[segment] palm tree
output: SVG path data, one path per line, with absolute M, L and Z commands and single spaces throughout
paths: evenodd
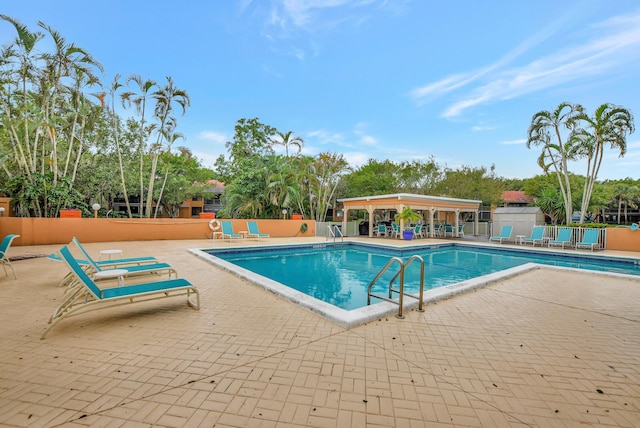
M 310 181 L 309 190 L 311 213 L 315 220 L 321 222 L 325 221 L 327 211 L 334 199 L 336 190 L 343 175 L 350 170 L 349 166 L 342 154 L 325 152 L 319 154 L 310 165 L 311 169 L 309 172 Z
M 552 112 L 544 110 L 534 114 L 528 133 L 527 148 L 530 148 L 532 144 L 536 146 L 542 145 L 542 152 L 538 159 L 539 166 L 547 173 L 552 167 L 557 177 L 564 202 L 566 224 L 571 223 L 572 205 L 571 188 L 569 178 L 568 161 L 572 159 L 575 155 L 570 142 L 564 142 L 561 133 L 562 129 L 572 129 L 575 117 L 583 112 L 582 106 L 578 104 L 571 104 L 567 102 L 563 102 Z M 553 133 L 555 140 L 551 137 Z
M 122 189 L 127 211 L 128 217 L 132 218 L 131 208 L 126 184 L 123 164 L 122 155 L 122 150 L 119 135 L 120 126 L 119 121 L 119 117 L 115 111 L 115 93 L 123 86 L 120 82 L 120 74 L 116 74 L 113 79 L 109 92 L 111 100 L 111 108 L 109 112 L 112 123 L 114 139 L 116 146 Z
M 276 133 L 280 138 L 282 140 L 273 139 L 271 144 L 278 145 L 283 145 L 285 148 L 286 157 L 290 156 L 289 155 L 289 146 L 297 146 L 297 153 L 300 154 L 301 150 L 305 143 L 303 139 L 300 137 L 293 135 L 293 131 L 289 131 L 285 133 L 278 131 Z
M 169 156 L 171 153 L 171 146 L 179 139 L 185 140 L 185 138 L 183 134 L 175 132 L 175 127 L 170 127 L 165 130 L 163 137 L 167 143 L 167 149 L 165 153 Z M 170 162 L 167 162 L 163 182 L 157 199 L 156 210 L 155 208 L 154 218 L 157 218 L 158 211 L 166 185 L 168 178 L 171 165 Z M 192 156 L 192 152 L 188 148 L 184 147 L 179 147 L 178 149 L 181 153 L 186 163 Z
M 139 155 L 139 178 L 140 182 L 139 205 L 139 214 L 142 218 L 144 207 L 144 176 L 143 172 L 144 166 L 145 142 L 145 133 L 148 132 L 145 121 L 146 105 L 147 101 L 151 94 L 151 90 L 156 86 L 156 82 L 150 79 L 145 80 L 139 75 L 133 75 L 127 77 L 127 85 L 133 82 L 137 85 L 138 93 L 131 91 L 126 91 L 121 94 L 122 105 L 126 108 L 133 104 L 140 118 L 138 149 Z
M 153 199 L 154 186 L 158 160 L 161 150 L 161 142 L 163 138 L 167 141 L 169 149 L 173 141 L 169 141 L 168 137 L 174 138 L 177 124 L 177 120 L 171 115 L 173 111 L 173 104 L 176 103 L 182 108 L 182 114 L 186 113 L 186 109 L 190 104 L 190 98 L 186 91 L 179 89 L 175 86 L 172 78 L 168 76 L 166 85 L 156 90 L 152 95 L 156 103 L 154 110 L 154 117 L 159 120 L 159 125 L 156 130 L 157 134 L 157 139 L 155 144 L 151 147 L 152 159 L 152 163 L 147 192 L 147 205 L 146 207 L 147 217 L 150 217 Z
M 1 19 L 14 25 L 18 36 L 12 45 L 2 51 L 1 59 L 3 67 L 1 80 L 5 94 L 2 98 L 5 127 L 12 142 L 11 146 L 20 172 L 31 185 L 44 185 L 41 194 L 45 196 L 40 201 L 36 198 L 30 208 L 39 216 L 46 216 L 58 212 L 49 210 L 55 206 L 54 198 L 47 197 L 48 190 L 56 187 L 61 178 L 70 178 L 60 184 L 64 188 L 74 185 L 79 157 L 83 150 L 84 127 L 91 124 L 95 110 L 83 91 L 87 87 L 100 83 L 95 71 L 103 71 L 102 66 L 83 49 L 67 41 L 56 31 L 41 22 L 37 24 L 46 31 L 53 41 L 54 52 L 43 52 L 35 49 L 36 43 L 44 37 L 43 33 L 29 31 L 24 25 L 5 15 L 0 15 Z M 59 143 L 67 144 L 63 168 L 59 167 Z M 34 178 L 34 173 L 46 178 L 39 181 Z M 76 160 L 71 168 L 74 151 Z
M 576 124 L 583 123 L 587 126 L 578 128 L 572 133 L 571 139 L 575 144 L 574 148 L 580 157 L 587 157 L 587 170 L 580 215 L 580 222 L 583 222 L 597 178 L 604 154 L 604 146 L 608 144 L 611 148 L 619 150 L 619 157 L 623 157 L 626 152 L 626 135 L 635 132 L 633 116 L 627 109 L 607 103 L 602 105 L 595 110 L 594 115 L 590 116 L 582 112 L 571 119 Z
M 268 198 L 271 204 L 278 209 L 285 208 L 290 208 L 294 206 L 294 202 L 297 200 L 298 190 L 295 172 L 292 169 L 288 164 L 281 161 L 282 156 L 272 156 L 270 168 L 272 172 L 267 177 Z
M 564 209 L 562 197 L 554 187 L 546 187 L 541 190 L 539 195 L 534 198 L 534 205 L 539 207 L 545 215 L 549 217 L 553 225 L 557 224 L 558 218 L 562 216 Z
M 638 187 L 634 186 L 624 183 L 617 183 L 613 188 L 614 195 L 614 199 L 618 205 L 617 223 L 621 225 L 621 216 L 622 206 L 624 206 L 624 213 L 625 223 L 629 222 L 628 221 L 627 214 L 627 208 L 630 207 L 633 209 L 637 209 L 638 205 L 637 206 L 636 202 L 640 193 Z
M 30 83 L 35 80 L 39 55 L 35 48 L 36 44 L 45 36 L 41 33 L 29 31 L 27 27 L 18 21 L 6 15 L 0 14 L 0 18 L 12 24 L 17 32 L 17 37 L 13 44 L 3 49 L 1 57 L 3 66 L 14 64 L 14 66 L 0 70 L 5 91 L 2 98 L 4 116 L 3 117 L 3 125 L 8 131 L 15 160 L 18 166 L 19 170 L 30 183 L 35 183 L 34 173 L 38 171 L 37 160 L 37 152 L 38 132 L 41 116 L 29 108 L 33 94 Z M 38 216 L 42 214 L 38 201 L 34 201 L 33 208 Z M 32 130 L 35 135 L 33 138 L 34 142 L 32 147 Z
M 55 129 L 55 119 L 62 106 L 59 106 L 59 99 L 69 100 L 69 97 L 64 97 L 64 93 L 67 89 L 63 83 L 71 78 L 74 84 L 69 90 L 72 94 L 71 98 L 72 103 L 64 103 L 73 107 L 77 110 L 83 108 L 80 101 L 82 97 L 81 88 L 85 86 L 90 86 L 100 82 L 94 70 L 104 71 L 102 65 L 93 58 L 88 52 L 72 43 L 70 45 L 61 34 L 39 20 L 38 25 L 49 33 L 54 43 L 55 50 L 52 54 L 43 53 L 41 57 L 45 62 L 45 74 L 43 75 L 41 92 L 43 95 L 41 109 L 44 113 L 44 119 L 47 126 L 47 134 L 51 143 L 51 168 L 54 174 L 52 185 L 55 186 L 59 175 L 58 162 L 58 134 Z M 74 142 L 75 123 L 72 127 L 68 153 L 70 156 Z M 63 176 L 67 173 L 69 163 L 66 163 Z M 77 120 L 77 114 L 73 120 Z

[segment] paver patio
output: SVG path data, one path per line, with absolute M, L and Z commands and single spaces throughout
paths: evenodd
M 42 341 L 39 337 L 64 291 L 56 285 L 66 272 L 65 265 L 39 257 L 13 262 L 18 279 L 0 277 L 0 425 L 21 427 L 88 426 L 245 427 L 302 426 L 435 427 L 564 427 L 585 426 L 640 427 L 640 281 L 546 268 L 495 283 L 480 290 L 426 306 L 425 313 L 407 312 L 404 321 L 391 316 L 347 331 L 187 253 L 187 249 L 214 245 L 208 240 L 85 244 L 93 255 L 106 248 L 122 248 L 125 256 L 154 255 L 174 266 L 180 274 L 200 288 L 202 310 L 190 309 L 183 298 L 167 299 L 82 315 L 61 321 Z M 11 256 L 52 253 L 58 246 L 12 247 Z

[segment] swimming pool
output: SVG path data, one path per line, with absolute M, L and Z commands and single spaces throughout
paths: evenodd
M 232 271 L 274 292 L 298 303 L 302 300 L 308 308 L 324 315 L 326 310 L 341 317 L 348 313 L 370 312 L 372 306 L 367 307 L 367 287 L 391 257 L 399 257 L 406 261 L 413 254 L 421 255 L 425 262 L 425 290 L 433 296 L 444 295 L 443 288 L 449 293 L 491 281 L 496 274 L 500 277 L 509 276 L 536 266 L 530 263 L 619 273 L 640 276 L 640 263 L 638 259 L 624 258 L 606 258 L 599 255 L 555 252 L 544 252 L 522 249 L 477 246 L 465 244 L 440 244 L 416 247 L 402 248 L 350 242 L 340 245 L 326 244 L 232 248 L 204 250 L 204 257 L 224 268 Z M 407 268 L 405 275 L 405 290 L 410 293 L 418 293 L 420 272 L 419 265 L 415 263 Z M 374 293 L 385 294 L 390 280 L 398 271 L 397 267 L 388 270 L 373 288 Z M 372 303 L 381 302 L 375 298 Z

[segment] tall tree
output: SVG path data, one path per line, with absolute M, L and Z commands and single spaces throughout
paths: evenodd
M 109 89 L 110 103 L 110 107 L 109 112 L 114 141 L 116 146 L 117 157 L 120 175 L 120 179 L 128 217 L 132 219 L 132 215 L 125 175 L 120 135 L 120 119 L 115 110 L 115 102 L 116 94 L 123 85 L 120 82 L 121 75 L 116 73 Z
M 439 181 L 443 178 L 443 172 L 432 156 L 428 161 L 421 161 L 417 160 L 411 161 L 404 161 L 400 163 L 395 173 L 397 180 L 398 192 L 410 193 L 427 194 L 431 192 Z
M 2 51 L 1 57 L 0 83 L 3 95 L 0 102 L 3 125 L 8 131 L 17 171 L 10 173 L 23 176 L 20 180 L 28 189 L 40 184 L 45 187 L 38 198 L 32 198 L 29 207 L 22 207 L 26 215 L 48 216 L 57 215 L 59 207 L 54 201 L 66 201 L 49 194 L 49 190 L 63 191 L 60 187 L 73 186 L 76 179 L 80 159 L 87 145 L 84 139 L 90 132 L 89 128 L 94 125 L 100 113 L 94 104 L 90 102 L 85 93 L 88 88 L 99 83 L 97 72 L 102 72 L 102 67 L 88 52 L 72 43 L 68 43 L 58 32 L 41 22 L 37 24 L 46 31 L 53 43 L 53 51 L 38 50 L 35 45 L 46 36 L 41 33 L 30 31 L 18 21 L 1 14 L 0 19 L 12 23 L 18 35 L 17 39 Z M 60 182 L 63 177 L 69 179 Z
M 276 133 L 279 139 L 273 139 L 272 142 L 275 145 L 283 145 L 285 148 L 285 153 L 287 158 L 289 155 L 289 147 L 293 146 L 297 147 L 297 153 L 300 153 L 305 143 L 303 139 L 300 137 L 293 135 L 293 131 L 289 131 L 285 133 L 278 131 Z
M 288 209 L 295 208 L 295 201 L 297 200 L 299 191 L 296 180 L 297 176 L 289 163 L 283 160 L 281 156 L 271 156 L 269 159 L 270 168 L 271 173 L 267 177 L 268 198 L 271 204 L 279 209 L 286 208 Z
M 37 77 L 39 56 L 34 46 L 45 36 L 39 32 L 32 32 L 24 25 L 18 21 L 6 15 L 0 15 L 0 19 L 7 21 L 13 25 L 17 33 L 17 37 L 14 42 L 2 50 L 2 64 L 9 67 L 2 69 L 3 97 L 3 125 L 8 131 L 17 164 L 21 172 L 29 181 L 38 168 L 37 162 L 39 134 L 37 130 L 39 126 L 40 116 L 35 116 L 28 110 L 32 97 L 31 84 Z M 40 207 L 36 205 L 36 210 L 40 212 Z
M 342 154 L 325 152 L 318 154 L 310 165 L 311 169 L 309 172 L 310 183 L 309 188 L 309 197 L 312 217 L 317 221 L 324 222 L 328 208 L 335 202 L 335 192 L 344 174 L 350 170 L 349 166 Z
M 434 189 L 435 194 L 458 198 L 481 200 L 485 205 L 489 205 L 499 203 L 502 191 L 505 190 L 504 185 L 500 179 L 495 174 L 495 167 L 493 166 L 488 170 L 484 167 L 475 168 L 468 166 L 463 166 L 457 169 L 445 168 L 443 179 L 437 183 Z
M 571 222 L 573 208 L 568 166 L 568 162 L 576 156 L 568 136 L 563 135 L 565 130 L 572 130 L 575 125 L 575 118 L 583 113 L 583 107 L 578 104 L 563 102 L 552 112 L 544 110 L 534 114 L 528 131 L 527 148 L 531 148 L 531 145 L 542 147 L 542 152 L 538 159 L 539 166 L 547 173 L 552 169 L 558 180 L 564 203 L 566 225 Z
M 184 140 L 185 138 L 183 134 L 175 132 L 174 127 L 169 127 L 164 131 L 164 135 L 163 137 L 167 143 L 165 154 L 171 155 L 171 147 L 176 141 L 180 139 Z M 168 162 L 165 169 L 164 177 L 157 201 L 154 217 L 155 219 L 157 217 L 164 190 L 165 190 L 170 170 L 170 165 Z M 178 149 L 183 156 L 186 162 L 192 159 L 192 155 L 191 151 L 185 147 L 179 147 Z
M 172 114 L 174 110 L 174 103 L 181 107 L 183 116 L 190 103 L 190 98 L 186 91 L 176 87 L 172 78 L 168 75 L 166 85 L 156 90 L 152 95 L 156 103 L 154 110 L 154 117 L 158 120 L 159 124 L 155 129 L 157 136 L 156 143 L 151 146 L 150 151 L 152 161 L 147 192 L 146 213 L 148 218 L 151 216 L 154 188 L 158 161 L 162 148 L 162 141 L 165 141 L 167 150 L 170 150 L 171 144 L 178 138 L 184 138 L 182 135 L 175 132 L 177 121 Z
M 617 216 L 617 224 L 621 224 L 622 207 L 624 206 L 624 212 L 625 224 L 628 220 L 627 213 L 628 207 L 635 209 L 639 206 L 635 203 L 640 196 L 640 192 L 638 187 L 621 182 L 613 186 L 613 191 L 614 201 L 617 202 L 618 211 Z
M 139 216 L 143 217 L 144 211 L 144 162 L 146 150 L 146 143 L 150 129 L 146 123 L 146 116 L 147 102 L 152 95 L 152 91 L 157 85 L 155 81 L 149 79 L 145 80 L 141 75 L 133 74 L 128 77 L 126 81 L 128 86 L 133 82 L 137 87 L 138 92 L 132 91 L 126 91 L 121 94 L 121 98 L 123 107 L 127 108 L 133 105 L 140 119 L 139 133 L 138 138 L 139 172 Z
M 354 197 L 398 193 L 398 178 L 397 173 L 399 166 L 395 163 L 389 160 L 380 161 L 373 159 L 369 159 L 366 163 L 348 174 L 344 177 L 345 186 L 341 189 L 341 193 L 340 197 Z
M 544 214 L 550 218 L 552 224 L 557 224 L 559 218 L 563 217 L 564 211 L 563 198 L 556 188 L 550 186 L 542 189 L 540 192 L 534 199 L 534 205 L 539 207 Z
M 626 152 L 626 135 L 633 133 L 635 129 L 632 115 L 627 109 L 607 103 L 599 106 L 591 117 L 583 111 L 571 119 L 572 125 L 576 127 L 571 136 L 571 141 L 575 145 L 574 149 L 578 156 L 586 158 L 587 162 L 586 180 L 584 186 L 580 214 L 580 223 L 583 223 L 590 201 L 604 155 L 604 149 L 606 145 L 619 152 L 619 157 L 623 157 Z

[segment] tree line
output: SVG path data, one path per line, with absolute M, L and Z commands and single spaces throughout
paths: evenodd
M 97 202 L 106 207 L 114 199 L 124 200 L 128 216 L 157 216 L 161 205 L 171 213 L 175 212 L 176 196 L 181 198 L 198 191 L 193 183 L 207 180 L 212 171 L 202 168 L 186 147 L 173 147 L 184 136 L 177 131 L 178 114 L 184 114 L 191 102 L 187 92 L 177 87 L 170 76 L 162 83 L 133 74 L 123 80 L 119 74 L 108 87 L 99 80 L 104 71 L 103 66 L 83 48 L 66 40 L 59 32 L 42 22 L 37 23 L 40 30 L 34 32 L 10 16 L 0 15 L 0 19 L 12 25 L 18 36 L 0 51 L 0 141 L 1 191 L 12 197 L 20 216 L 56 217 L 60 209 L 73 207 L 86 209 L 89 204 Z M 118 106 L 134 113 L 124 120 L 115 112 Z M 46 38 L 53 43 L 53 49 L 47 50 L 39 48 Z M 129 203 L 133 198 L 137 201 L 135 208 Z

